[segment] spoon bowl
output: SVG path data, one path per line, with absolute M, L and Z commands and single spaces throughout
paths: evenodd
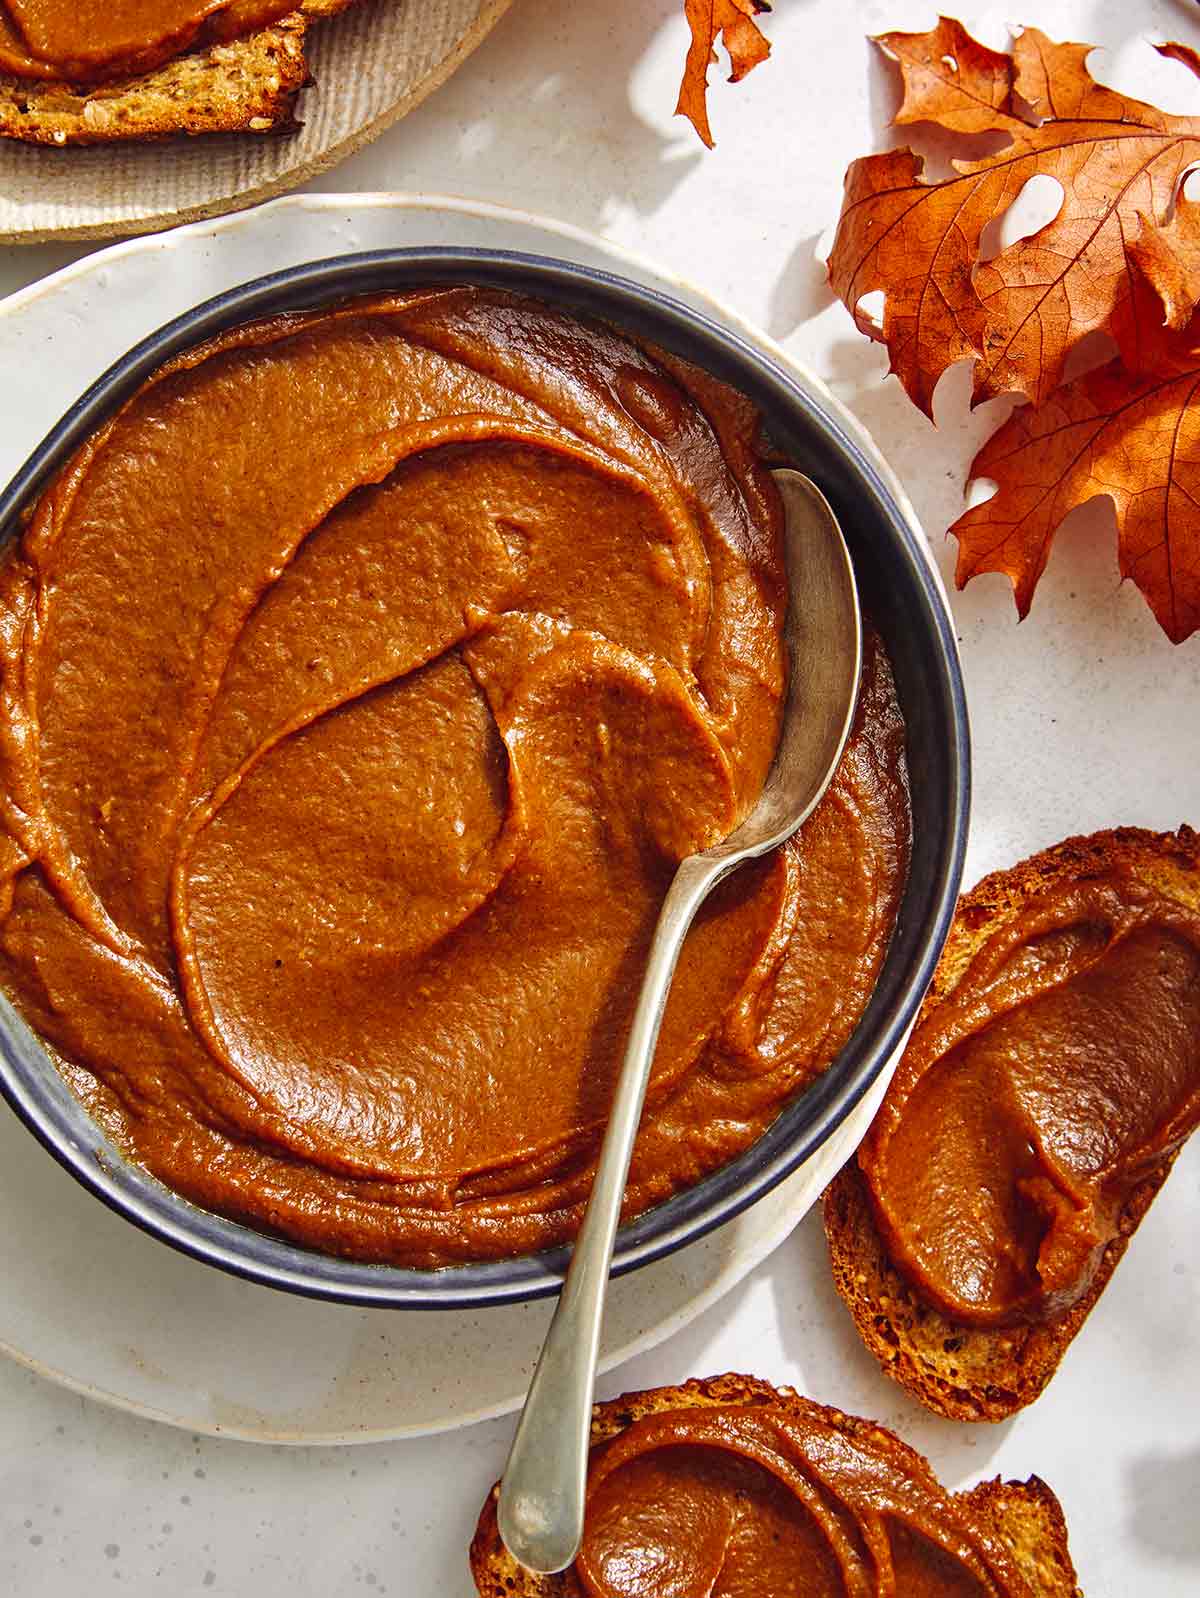
M 539 1574 L 563 1570 L 574 1561 L 582 1540 L 591 1413 L 604 1300 L 627 1176 L 669 988 L 684 938 L 700 906 L 719 882 L 742 863 L 779 847 L 802 825 L 823 797 L 841 757 L 853 718 L 861 670 L 862 642 L 861 612 L 851 558 L 836 517 L 820 489 L 800 472 L 782 468 L 772 473 L 783 501 L 789 598 L 784 637 L 789 665 L 787 697 L 775 758 L 759 799 L 740 825 L 722 842 L 681 861 L 660 911 L 586 1211 L 556 1310 L 533 1377 L 505 1469 L 497 1509 L 500 1535 L 518 1562 Z

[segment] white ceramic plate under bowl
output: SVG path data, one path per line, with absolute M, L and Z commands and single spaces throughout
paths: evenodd
M 237 1280 L 176 1253 L 111 1213 L 78 1185 L 0 1103 L 0 1349 L 37 1371 L 94 1398 L 192 1430 L 267 1442 L 334 1443 L 412 1436 L 463 1426 L 519 1405 L 553 1308 L 546 1302 L 478 1311 L 396 1312 L 318 1303 Z M 26 381 L 0 388 L 0 481 L 6 481 L 85 387 L 138 340 L 172 317 L 220 291 L 272 270 L 339 254 L 382 247 L 448 245 L 523 250 L 613 269 L 686 301 L 786 363 L 777 347 L 695 289 L 600 240 L 526 215 L 462 201 L 404 196 L 298 196 L 248 213 L 113 247 L 21 292 L 0 305 L 0 370 L 26 373 Z M 727 1292 L 785 1238 L 857 1144 L 882 1094 L 888 1071 L 820 1153 L 740 1217 L 668 1258 L 613 1282 L 600 1363 L 605 1370 L 659 1343 Z M 821 389 L 822 399 L 879 459 L 857 424 Z M 816 380 L 787 362 L 799 381 L 817 388 Z

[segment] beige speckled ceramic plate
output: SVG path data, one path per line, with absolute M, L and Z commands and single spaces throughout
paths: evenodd
M 234 1279 L 169 1250 L 108 1211 L 61 1169 L 0 1102 L 0 1352 L 90 1397 L 189 1429 L 265 1442 L 334 1443 L 420 1435 L 461 1426 L 518 1407 L 554 1305 L 545 1301 L 476 1311 L 400 1312 L 314 1302 Z M 819 382 L 725 306 L 614 245 L 566 226 L 480 203 L 429 196 L 303 194 L 245 213 L 100 251 L 13 296 L 0 309 L 0 369 L 29 372 L 32 382 L 0 389 L 0 482 L 10 475 L 74 398 L 113 360 L 159 324 L 213 294 L 272 269 L 349 252 L 391 246 L 479 246 L 547 254 L 619 272 L 686 301 L 781 361 L 855 432 L 906 506 L 905 495 L 860 427 Z M 694 1244 L 612 1283 L 600 1356 L 605 1371 L 665 1339 L 734 1287 L 789 1234 L 860 1140 L 888 1080 L 886 1069 L 862 1103 L 813 1157 L 749 1210 Z
M 511 0 L 361 0 L 344 15 L 311 28 L 306 46 L 315 84 L 302 94 L 298 113 L 304 125 L 297 134 L 266 138 L 233 135 L 61 150 L 0 142 L 0 243 L 33 243 L 145 233 L 240 209 L 294 187 L 349 156 L 411 110 L 453 73 L 510 7 Z

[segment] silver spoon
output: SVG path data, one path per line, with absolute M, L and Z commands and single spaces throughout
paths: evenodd
M 668 992 L 684 938 L 699 908 L 716 884 L 745 861 L 772 851 L 796 831 L 822 799 L 842 753 L 854 712 L 861 666 L 861 617 L 852 564 L 839 526 L 825 498 L 810 480 L 794 470 L 773 472 L 785 509 L 789 603 L 785 631 L 790 667 L 787 701 L 774 765 L 754 810 L 725 841 L 681 861 L 660 911 L 588 1203 L 557 1307 L 528 1392 L 500 1486 L 497 1521 L 504 1544 L 521 1564 L 537 1573 L 556 1573 L 573 1563 L 582 1540 L 591 1414 L 603 1307 L 626 1180 Z

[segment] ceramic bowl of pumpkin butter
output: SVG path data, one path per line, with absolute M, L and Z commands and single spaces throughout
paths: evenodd
M 84 395 L 17 476 L 0 503 L 2 885 L 0 1071 L 10 1104 L 63 1165 L 124 1217 L 200 1259 L 274 1286 L 345 1301 L 413 1307 L 484 1305 L 553 1292 L 585 1200 L 655 916 L 677 859 L 729 832 L 754 801 L 772 761 L 784 695 L 782 514 L 770 468 L 787 463 L 810 473 L 834 505 L 853 551 L 867 626 L 862 689 L 851 740 L 827 798 L 791 844 L 726 881 L 690 934 L 672 990 L 627 1193 L 615 1269 L 630 1270 L 699 1237 L 823 1154 L 895 1062 L 945 937 L 960 878 L 968 795 L 968 735 L 946 603 L 910 510 L 830 396 L 725 328 L 634 282 L 544 258 L 477 251 L 399 250 L 319 262 L 247 284 L 179 318 L 133 350 Z

